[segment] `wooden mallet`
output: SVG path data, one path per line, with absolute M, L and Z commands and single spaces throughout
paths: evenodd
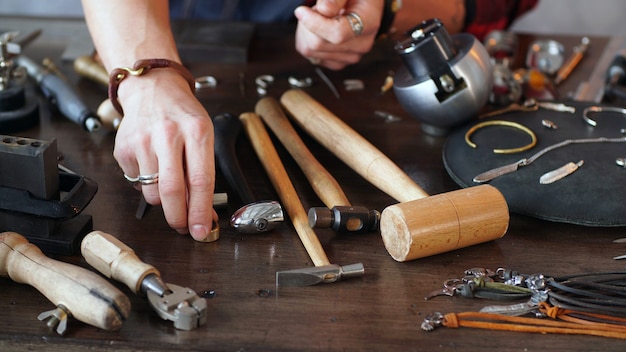
M 380 226 L 381 235 L 385 246 L 391 256 L 398 261 L 406 261 L 441 253 L 500 238 L 506 233 L 509 221 L 509 211 L 505 199 L 497 189 L 488 185 L 483 185 L 430 196 L 392 161 L 368 141 L 335 115 L 303 91 L 298 89 L 293 89 L 284 93 L 280 100 L 282 104 L 303 129 L 355 171 L 375 186 L 400 202 L 384 209 L 381 215 Z

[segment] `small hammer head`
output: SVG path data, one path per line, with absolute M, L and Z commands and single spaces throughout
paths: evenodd
M 379 227 L 380 213 L 376 210 L 370 210 L 362 206 L 335 206 L 331 209 L 320 207 L 314 207 L 309 209 L 308 216 L 309 226 L 313 228 L 331 228 L 336 231 L 340 232 L 361 233 L 365 233 L 374 231 L 378 231 Z
M 364 274 L 364 267 L 362 263 L 350 264 L 352 265 L 340 266 L 335 264 L 284 271 L 276 272 L 276 286 L 306 286 L 315 285 L 321 283 L 330 283 L 335 282 L 343 278 L 347 278 L 361 276 Z

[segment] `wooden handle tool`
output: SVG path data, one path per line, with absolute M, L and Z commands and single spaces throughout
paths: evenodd
M 315 267 L 278 272 L 276 274 L 276 286 L 301 286 L 335 282 L 343 278 L 362 276 L 364 272 L 363 264 L 359 263 L 343 266 L 330 263 L 316 235 L 307 222 L 307 215 L 295 189 L 264 126 L 260 117 L 254 113 L 245 113 L 239 116 L 246 132 L 260 160 L 280 198 L 283 205 L 287 212 L 298 235 Z
M 362 233 L 377 230 L 381 213 L 376 210 L 371 210 L 361 206 L 352 206 L 336 179 L 324 168 L 307 147 L 294 128 L 276 99 L 267 96 L 258 101 L 255 108 L 256 112 L 272 130 L 300 167 L 318 197 L 322 200 L 326 207 L 313 207 L 308 210 L 308 225 L 313 228 L 326 228 L 330 227 L 340 232 Z
M 317 236 L 308 224 L 308 217 L 296 191 L 284 167 L 267 131 L 264 126 L 262 121 L 258 115 L 254 113 L 245 113 L 239 116 L 246 132 L 266 172 L 278 194 L 282 204 L 290 218 L 293 225 L 307 252 L 315 266 L 320 266 L 329 265 L 330 263 Z
M 15 282 L 31 285 L 57 306 L 56 310 L 42 313 L 39 319 L 51 318 L 48 322 L 48 326 L 55 328 L 59 334 L 64 334 L 67 323 L 67 314 L 85 323 L 106 330 L 118 330 L 130 312 L 130 300 L 120 291 L 103 278 L 92 271 L 70 264 L 54 260 L 45 256 L 38 247 L 28 242 L 26 238 L 15 232 L 2 232 L 0 236 L 0 276 L 11 278 Z
M 393 162 L 363 137 L 303 91 L 296 89 L 288 91 L 282 95 L 281 102 L 301 127 L 355 171 L 375 186 L 395 199 L 400 202 L 427 197 L 427 193 L 423 190 Z
M 147 296 L 151 306 L 159 315 L 162 319 L 173 321 L 175 328 L 183 330 L 192 330 L 206 323 L 207 317 L 207 308 L 206 299 L 199 297 L 192 289 L 164 283 L 158 270 L 152 265 L 142 262 L 131 248 L 110 234 L 99 231 L 93 231 L 85 236 L 81 244 L 81 252 L 87 262 L 107 277 L 117 280 L 127 285 L 134 293 Z
M 452 250 L 502 237 L 508 228 L 509 216 L 508 207 L 504 198 L 497 189 L 488 185 L 479 186 L 430 197 L 407 175 L 380 151 L 323 106 L 301 90 L 294 89 L 285 92 L 281 98 L 281 102 L 299 124 L 306 131 L 368 181 L 402 203 L 387 207 L 381 214 L 380 229 L 384 244 L 391 256 L 398 261 L 406 261 Z
M 277 100 L 271 97 L 265 97 L 258 101 L 255 108 L 256 113 L 260 116 L 275 134 L 299 166 L 310 183 L 315 192 L 318 196 L 329 209 L 335 206 L 347 206 L 351 204 L 336 180 L 319 162 L 313 155 L 304 143 L 286 116 Z

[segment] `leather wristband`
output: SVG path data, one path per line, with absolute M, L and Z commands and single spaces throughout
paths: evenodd
M 125 67 L 113 69 L 109 77 L 109 83 L 108 92 L 109 98 L 114 108 L 123 116 L 123 110 L 118 100 L 118 91 L 119 85 L 123 80 L 129 76 L 141 76 L 147 74 L 150 70 L 160 68 L 168 68 L 173 69 L 176 71 L 186 79 L 192 91 L 195 92 L 195 81 L 193 75 L 180 63 L 171 60 L 158 58 L 156 59 L 141 59 L 135 62 L 132 68 Z

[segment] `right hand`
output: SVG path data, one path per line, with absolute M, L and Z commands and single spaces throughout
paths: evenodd
M 161 204 L 166 220 L 171 228 L 182 234 L 190 233 L 195 240 L 202 241 L 207 237 L 211 229 L 213 221 L 217 222 L 217 215 L 212 207 L 215 182 L 215 174 L 213 140 L 213 127 L 210 117 L 202 105 L 196 98 L 185 79 L 172 69 L 155 69 L 140 77 L 129 76 L 120 84 L 118 92 L 119 101 L 124 110 L 124 117 L 119 126 L 115 142 L 114 156 L 124 173 L 132 177 L 159 172 L 159 181 L 155 184 L 141 186 L 141 190 L 147 202 L 153 205 Z

